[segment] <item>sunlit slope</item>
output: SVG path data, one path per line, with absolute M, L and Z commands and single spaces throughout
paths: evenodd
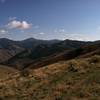
M 16 73 L 16 75 L 10 77 L 13 77 L 9 79 L 4 79 L 4 81 L 1 81 L 0 84 L 0 98 L 3 100 L 100 100 L 100 60 L 100 56 L 95 55 L 94 57 L 88 58 L 75 59 L 68 61 L 61 61 L 57 63 L 46 66 L 43 67 L 38 69 L 28 70 Z M 24 74 L 27 73 L 27 75 Z

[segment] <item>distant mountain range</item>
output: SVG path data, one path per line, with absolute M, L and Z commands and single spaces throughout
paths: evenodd
M 30 64 L 39 60 L 41 60 L 45 58 L 48 59 L 51 57 L 54 57 L 55 55 L 59 55 L 60 53 L 72 51 L 72 50 L 88 45 L 95 43 L 93 42 L 86 42 L 82 41 L 68 40 L 68 39 L 63 41 L 61 40 L 40 40 L 32 38 L 26 39 L 27 40 L 18 41 L 10 40 L 5 38 L 1 38 L 0 41 L 0 63 L 1 63 L 5 64 L 19 67 L 19 66 L 23 66 L 23 68 Z
M 5 38 L 1 38 L 0 41 L 0 62 L 5 61 L 19 53 L 26 50 L 30 50 L 35 48 L 39 45 L 44 45 L 42 44 L 46 45 L 44 44 L 49 45 L 50 45 L 54 43 L 58 43 L 60 41 L 56 40 L 48 41 L 43 40 L 39 40 L 32 38 L 31 38 L 24 40 L 20 41 L 16 41 Z
M 100 48 L 99 49 L 100 43 L 100 41 L 90 42 L 79 41 L 73 40 L 40 40 L 32 38 L 26 39 L 27 40 L 18 41 L 10 40 L 5 38 L 1 38 L 0 41 L 0 63 L 6 65 L 14 67 L 20 69 L 27 68 L 28 66 L 35 67 L 42 67 L 42 66 L 56 62 L 60 60 L 65 60 L 74 58 L 80 56 L 80 57 L 84 57 L 95 53 L 99 52 Z

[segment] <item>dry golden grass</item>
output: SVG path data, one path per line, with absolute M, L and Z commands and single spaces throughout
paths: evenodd
M 8 67 L 9 66 L 0 65 L 0 80 L 9 78 L 9 77 L 13 75 L 11 74 L 15 74 L 19 71 L 18 70 Z
M 13 71 L 16 73 L 15 76 L 8 76 L 12 78 L 10 78 L 1 82 L 0 83 L 0 99 L 3 100 L 100 100 L 100 56 L 97 56 L 97 55 L 90 58 L 80 59 L 76 59 L 68 61 L 63 61 L 53 64 L 46 66 L 45 66 L 42 68 L 37 69 L 33 70 L 28 70 L 29 74 L 28 76 L 21 76 L 23 75 L 19 73 L 21 72 Z M 11 74 L 13 75 L 13 73 L 9 73 Z M 5 72 L 4 70 L 3 72 Z M 1 76 L 1 72 L 0 74 Z M 4 79 L 4 76 L 3 77 Z

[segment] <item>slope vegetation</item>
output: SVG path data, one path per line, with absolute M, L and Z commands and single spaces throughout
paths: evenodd
M 8 79 L 4 79 L 0 81 L 0 99 L 3 100 L 100 100 L 100 60 L 100 56 L 96 55 L 90 58 L 86 58 L 76 59 L 68 61 L 61 61 L 57 63 L 46 66 L 43 67 L 43 68 L 27 70 L 25 72 L 29 73 L 25 76 L 24 76 L 23 72 L 18 72 L 15 74 L 13 74 L 13 72 L 11 77 L 10 75 Z

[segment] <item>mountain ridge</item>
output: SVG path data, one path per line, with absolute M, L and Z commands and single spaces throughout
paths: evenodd
M 1 40 L 6 40 L 4 41 L 3 42 L 4 45 L 5 41 L 7 42 L 5 45 L 9 46 L 4 49 L 3 48 L 3 52 L 7 49 L 10 55 L 9 57 L 7 54 L 8 58 L 6 58 L 6 54 L 3 61 L 1 60 L 1 65 L 2 64 L 10 66 L 14 66 L 14 67 L 19 69 L 28 68 L 28 66 L 34 66 L 41 67 L 48 64 L 54 63 L 61 60 L 65 60 L 74 59 L 76 57 L 83 57 L 87 55 L 91 52 L 91 54 L 94 54 L 93 51 L 96 53 L 98 52 L 96 50 L 97 48 L 99 53 L 99 47 L 100 41 L 90 42 L 91 41 L 86 42 L 86 41 L 69 40 L 67 39 L 63 41 L 59 41 L 51 40 L 52 41 L 46 40 L 39 40 L 32 38 L 30 38 L 25 40 L 19 41 L 14 41 L 7 39 L 2 39 L 0 40 L 1 42 L 0 42 L 2 45 L 2 42 Z M 13 54 L 13 49 L 17 51 Z M 1 54 L 1 59 L 2 59 L 3 58 Z M 37 67 L 33 67 L 31 68 L 35 68 Z M 3 55 L 4 57 L 4 52 Z M 19 53 L 18 51 L 19 49 Z M 12 54 L 14 55 L 11 55 Z

